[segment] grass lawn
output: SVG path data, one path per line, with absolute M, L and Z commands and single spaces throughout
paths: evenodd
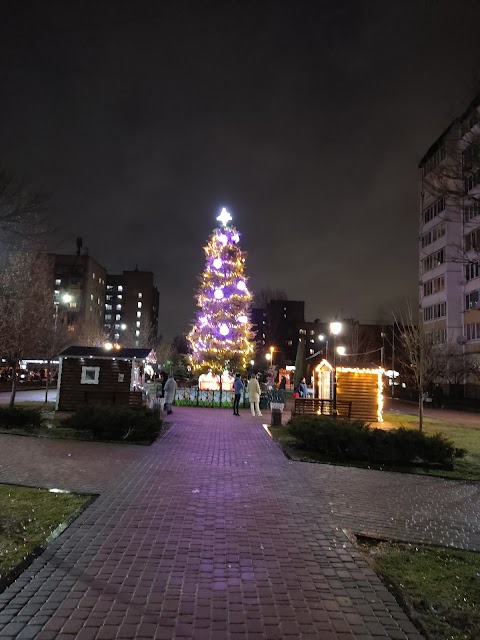
M 478 640 L 480 636 L 480 553 L 425 546 L 379 542 L 360 542 L 360 547 L 374 559 L 375 568 L 392 588 L 396 595 L 400 595 L 410 610 L 413 618 L 417 620 L 435 640 Z
M 91 499 L 89 496 L 66 493 L 53 493 L 43 489 L 30 488 L 8 485 L 0 485 L 0 588 L 10 572 L 30 555 L 35 553 L 46 546 L 52 533 L 62 524 L 71 521 Z
M 458 479 L 475 480 L 480 480 L 480 415 L 478 426 L 469 422 L 453 421 L 442 419 L 424 418 L 424 432 L 429 435 L 440 433 L 453 441 L 456 447 L 466 449 L 467 453 L 464 458 L 455 460 L 453 471 L 427 471 L 417 468 L 414 473 L 425 473 Z M 413 429 L 418 429 L 418 417 L 405 414 L 384 413 L 384 420 L 396 427 L 402 427 Z
M 441 470 L 418 467 L 406 467 L 399 468 L 370 466 L 376 468 L 412 473 L 420 475 L 432 475 L 451 479 L 470 480 L 480 480 L 480 416 L 479 418 L 479 426 L 468 422 L 452 422 L 448 420 L 427 418 L 424 419 L 424 432 L 429 435 L 440 433 L 451 439 L 456 447 L 466 449 L 468 454 L 462 459 L 454 459 L 454 470 Z M 287 454 L 294 460 L 327 463 L 331 462 L 318 454 L 301 448 L 285 427 L 268 427 L 272 436 L 282 447 Z M 402 427 L 413 429 L 418 429 L 418 417 L 412 415 L 386 412 L 384 416 L 384 421 L 395 428 Z M 363 468 L 371 468 L 366 464 L 344 463 L 332 462 L 344 466 L 357 466 Z

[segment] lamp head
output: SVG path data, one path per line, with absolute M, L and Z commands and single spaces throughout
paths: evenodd
M 342 323 L 337 321 L 330 323 L 330 330 L 333 335 L 337 335 L 341 332 L 342 328 Z

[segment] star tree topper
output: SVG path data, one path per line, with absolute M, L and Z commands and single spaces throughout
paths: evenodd
M 224 227 L 228 225 L 228 224 L 232 219 L 232 217 L 225 207 L 221 209 L 221 211 L 220 215 L 216 218 Z

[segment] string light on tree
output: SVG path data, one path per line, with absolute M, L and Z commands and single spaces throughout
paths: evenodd
M 250 323 L 249 310 L 252 298 L 244 271 L 246 256 L 239 248 L 240 235 L 236 229 L 229 224 L 233 218 L 224 207 L 217 219 L 220 224 L 213 232 L 205 248 L 206 261 L 205 268 L 200 278 L 200 284 L 197 294 L 197 303 L 200 310 L 188 337 L 191 348 L 191 363 L 194 370 L 209 371 L 219 373 L 227 367 L 231 369 L 245 369 L 254 350 L 253 336 Z

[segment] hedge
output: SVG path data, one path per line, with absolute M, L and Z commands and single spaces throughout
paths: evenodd
M 81 409 L 68 418 L 64 420 L 62 426 L 80 431 L 85 430 L 90 431 L 94 439 L 98 440 L 119 441 L 152 441 L 161 433 L 162 422 L 158 414 L 149 408 L 142 406 L 108 407 L 97 407 L 93 406 Z
M 363 422 L 338 419 L 328 416 L 317 416 L 306 415 L 292 418 L 289 423 L 289 433 L 306 449 L 320 454 L 326 458 L 336 461 L 353 461 L 406 466 L 418 464 L 452 466 L 454 458 L 465 457 L 465 450 L 456 448 L 450 440 L 441 434 L 427 435 L 419 431 L 402 428 L 391 430 L 372 428 Z
M 0 407 L 0 428 L 3 429 L 15 428 L 30 429 L 36 429 L 41 427 L 44 421 L 44 417 L 40 408 L 27 408 L 6 406 L 4 407 Z

